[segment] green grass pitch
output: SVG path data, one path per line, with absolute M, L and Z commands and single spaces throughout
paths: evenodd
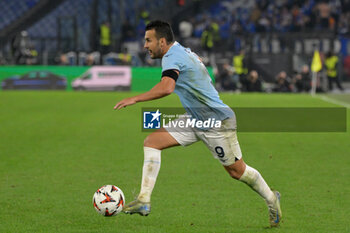
M 245 161 L 260 171 L 270 186 L 281 192 L 284 220 L 280 229 L 269 229 L 267 208 L 261 198 L 245 185 L 230 178 L 201 142 L 186 148 L 178 147 L 162 151 L 162 164 L 157 183 L 152 196 L 152 213 L 146 217 L 121 214 L 115 217 L 105 218 L 96 213 L 92 204 L 93 193 L 103 184 L 114 184 L 123 189 L 127 202 L 133 200 L 139 190 L 143 160 L 143 141 L 147 134 L 141 131 L 141 107 L 164 106 L 179 106 L 179 99 L 174 95 L 151 102 L 141 103 L 119 111 L 112 111 L 116 101 L 136 93 L 15 92 L 3 91 L 0 95 L 0 232 L 69 232 L 131 232 L 167 232 L 181 233 L 186 232 L 322 232 L 350 232 L 350 157 L 349 108 L 347 114 L 348 129 L 346 133 L 237 133 Z M 307 95 L 252 94 L 221 94 L 223 101 L 234 107 L 329 107 L 337 105 Z M 350 102 L 349 96 L 338 99 Z

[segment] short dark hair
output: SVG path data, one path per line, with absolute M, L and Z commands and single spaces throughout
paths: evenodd
M 174 35 L 171 27 L 169 23 L 164 21 L 157 20 L 153 20 L 155 21 L 152 21 L 146 25 L 146 31 L 154 29 L 156 33 L 156 38 L 159 39 L 164 37 L 166 40 L 168 44 L 172 42 L 174 42 Z

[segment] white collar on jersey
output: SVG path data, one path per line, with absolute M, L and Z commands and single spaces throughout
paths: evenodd
M 171 47 L 170 47 L 168 51 L 175 45 L 178 45 L 179 44 L 176 40 Z
M 179 44 L 176 40 L 173 44 L 172 46 L 171 44 L 171 46 L 168 50 L 164 55 L 165 56 L 170 50 L 174 45 L 178 45 Z

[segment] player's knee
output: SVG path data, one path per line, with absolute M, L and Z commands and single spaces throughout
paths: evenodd
M 151 148 L 162 149 L 158 147 L 160 146 L 158 144 L 160 143 L 157 143 L 157 139 L 151 134 L 147 136 L 144 141 L 144 147 L 153 147 Z
M 246 166 L 243 160 L 243 158 L 235 163 L 229 166 L 225 166 L 225 168 L 229 175 L 233 178 L 239 180 L 243 174 L 245 170 Z
M 151 141 L 152 141 L 150 137 L 151 136 L 147 136 L 144 140 L 144 144 L 143 142 L 144 147 L 150 147 L 152 145 Z
M 237 180 L 239 180 L 242 174 L 241 174 L 238 172 L 234 170 L 230 170 L 232 171 L 229 171 L 229 175 L 233 178 Z

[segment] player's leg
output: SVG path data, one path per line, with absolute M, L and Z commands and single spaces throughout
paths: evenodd
M 150 202 L 151 194 L 155 185 L 159 170 L 160 170 L 161 160 L 161 150 L 171 147 L 180 145 L 163 127 L 147 136 L 144 142 L 144 162 L 142 175 L 142 179 L 141 190 L 139 194 L 138 199 L 143 202 Z
M 156 182 L 161 163 L 161 150 L 171 147 L 181 145 L 186 146 L 198 141 L 198 139 L 192 129 L 186 129 L 168 126 L 167 130 L 162 128 L 155 132 L 150 134 L 144 141 L 144 161 L 142 177 L 141 190 L 137 199 L 124 207 L 123 211 L 130 214 L 137 213 L 146 216 L 150 213 L 151 205 L 150 206 L 151 195 Z M 184 119 L 180 118 L 173 121 L 180 121 Z
M 212 152 L 214 156 L 221 162 L 225 169 L 229 174 L 233 178 L 239 180 L 245 183 L 258 193 L 269 203 L 273 202 L 275 198 L 273 193 L 259 172 L 255 169 L 245 164 L 243 160 L 241 150 L 237 138 L 236 131 L 224 131 L 222 132 L 218 132 L 206 133 L 204 136 L 203 141 Z
M 280 206 L 280 195 L 278 191 L 272 191 L 259 172 L 255 169 L 249 166 L 244 163 L 243 159 L 240 159 L 233 164 L 228 166 L 224 166 L 224 167 L 231 177 L 245 183 L 252 189 L 260 195 L 265 201 L 268 207 L 269 213 L 269 221 L 271 227 L 277 227 L 281 220 L 282 216 L 282 212 Z
M 231 177 L 245 183 L 260 195 L 266 202 L 269 208 L 270 216 L 270 222 L 271 226 L 275 226 L 279 223 L 281 216 L 281 212 L 279 202 L 279 192 L 273 193 L 259 172 L 255 169 L 245 164 L 244 160 L 242 159 L 242 155 L 235 130 L 227 130 L 225 131 L 214 131 L 202 134 L 200 136 L 203 141 L 211 151 L 213 153 L 214 157 L 218 159 L 222 164 Z
M 255 169 L 245 164 L 245 163 L 242 158 L 233 164 L 226 166 L 224 165 L 225 170 L 227 171 L 232 178 L 236 179 L 245 183 L 255 191 L 269 204 L 269 203 L 273 203 L 275 200 L 275 196 L 259 172 Z
M 161 161 L 161 150 L 174 146 L 180 145 L 163 127 L 147 136 L 144 142 L 144 162 L 142 174 L 141 190 L 136 200 L 126 205 L 123 210 L 126 213 L 131 213 L 129 214 L 137 213 L 141 215 L 146 216 L 150 213 L 151 208 L 150 203 L 151 195 L 156 182 L 157 177 L 160 169 Z
M 224 165 L 225 170 L 228 172 L 231 177 L 245 183 L 252 189 L 260 195 L 265 201 L 268 207 L 269 211 L 269 215 L 270 225 L 274 227 L 278 226 L 281 220 L 282 216 L 280 205 L 280 196 L 279 192 L 275 191 L 273 192 L 268 185 L 260 173 L 255 169 L 247 165 L 242 158 L 231 165 Z M 232 151 L 240 151 L 240 149 L 235 149 Z M 234 145 L 239 147 L 239 144 Z

